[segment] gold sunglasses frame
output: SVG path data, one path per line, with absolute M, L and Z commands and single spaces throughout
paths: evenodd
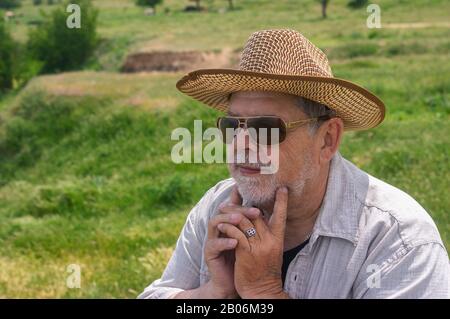
M 248 129 L 247 122 L 249 119 L 262 118 L 275 118 L 281 120 L 286 130 L 286 133 L 295 129 L 308 123 L 321 121 L 325 121 L 333 118 L 327 115 L 317 117 L 299 120 L 286 122 L 281 117 L 275 116 L 251 116 L 247 117 L 229 116 L 218 117 L 216 123 L 216 127 L 220 130 L 219 124 L 221 119 L 237 119 L 239 122 L 239 128 Z

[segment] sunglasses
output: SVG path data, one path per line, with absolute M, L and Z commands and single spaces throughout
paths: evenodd
M 237 117 L 231 116 L 219 117 L 216 124 L 222 133 L 223 139 L 226 144 L 230 144 L 233 140 L 237 129 L 244 129 L 248 130 L 250 137 L 259 144 L 270 145 L 280 143 L 284 141 L 288 132 L 308 123 L 323 121 L 325 121 L 331 118 L 329 115 L 295 121 L 287 122 L 276 116 Z M 279 134 L 278 139 L 272 140 L 272 129 L 277 129 Z M 233 134 L 230 137 L 227 133 L 227 129 L 232 129 Z M 265 134 L 265 137 L 260 136 L 262 132 Z

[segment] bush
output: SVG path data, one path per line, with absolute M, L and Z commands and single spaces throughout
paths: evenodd
M 13 88 L 14 70 L 15 44 L 13 40 L 6 29 L 6 28 L 2 21 L 0 21 L 0 76 L 0 92 L 9 89 Z
M 162 3 L 162 0 L 137 0 L 136 3 L 137 5 L 142 6 L 146 6 L 151 7 L 155 9 L 155 6 Z
M 25 52 L 26 48 L 22 48 L 22 45 L 19 49 L 18 55 L 20 58 L 20 62 L 18 62 L 15 72 L 15 88 L 20 88 L 25 86 L 25 84 L 35 76 L 39 74 L 42 67 L 42 62 L 33 59 Z
M 9 9 L 13 8 L 21 6 L 20 5 L 20 0 L 0 0 L 0 8 Z
M 353 8 L 357 9 L 355 8 L 360 8 L 366 5 L 368 1 L 366 0 L 350 0 L 348 4 L 349 7 Z
M 41 67 L 40 63 L 31 59 L 27 54 L 25 46 L 14 41 L 7 31 L 5 26 L 0 19 L 0 38 L 3 41 L 0 41 L 0 92 L 21 87 L 28 82 L 29 79 L 38 74 Z
M 96 30 L 98 11 L 94 8 L 89 0 L 70 1 L 81 6 L 81 28 L 67 28 L 66 22 L 69 15 L 65 10 L 66 6 L 56 9 L 49 15 L 44 15 L 44 22 L 35 29 L 30 32 L 28 46 L 31 57 L 36 60 L 42 62 L 41 73 L 52 73 L 64 71 L 80 69 L 92 54 L 98 42 Z

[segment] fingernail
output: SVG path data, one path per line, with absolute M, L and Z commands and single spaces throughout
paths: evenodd
M 260 212 L 261 211 L 257 208 L 251 208 L 249 209 L 249 213 L 250 213 L 255 216 L 258 216 Z
M 221 232 L 223 229 L 224 225 L 221 223 L 217 225 L 217 227 Z
M 289 190 L 285 187 L 281 187 L 280 190 L 282 193 L 287 193 L 288 191 Z

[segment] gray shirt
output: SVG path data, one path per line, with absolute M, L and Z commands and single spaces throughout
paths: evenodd
M 450 298 L 450 270 L 448 256 L 436 226 L 427 212 L 408 194 L 369 175 L 356 167 L 337 153 L 332 160 L 326 193 L 308 244 L 300 251 L 290 264 L 284 285 L 284 289 L 291 298 Z M 169 298 L 180 291 L 196 288 L 208 281 L 210 277 L 203 255 L 207 232 L 207 225 L 210 218 L 218 213 L 217 208 L 220 203 L 227 200 L 234 183 L 232 178 L 220 182 L 209 190 L 189 214 L 172 256 L 161 278 L 153 282 L 140 294 L 138 298 Z

